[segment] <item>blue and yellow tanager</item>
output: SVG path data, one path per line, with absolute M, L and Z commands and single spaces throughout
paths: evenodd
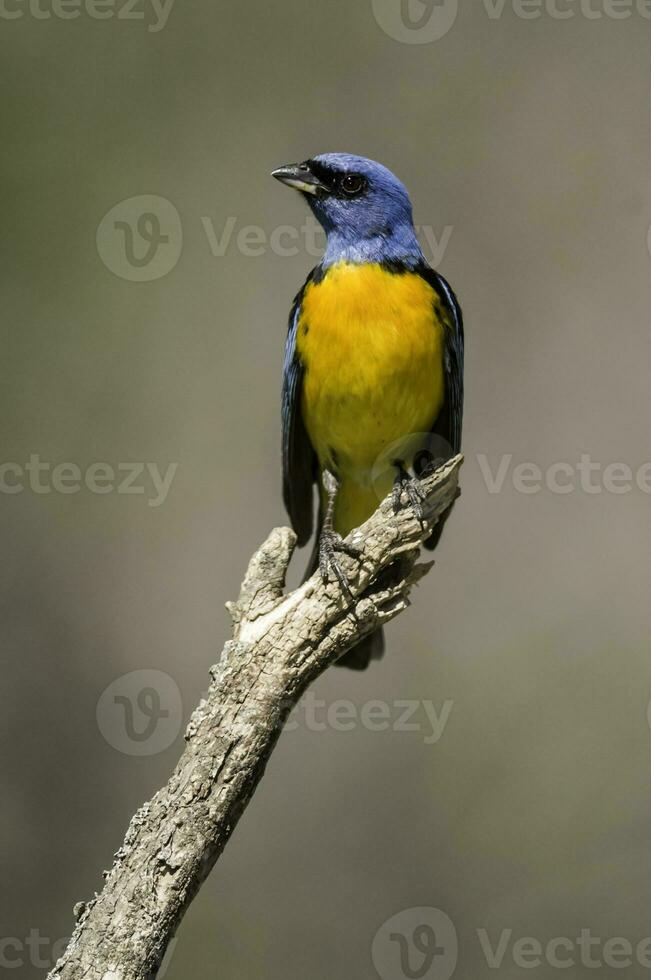
M 463 331 L 461 311 L 449 284 L 426 263 L 415 233 L 410 199 L 404 186 L 386 167 L 362 157 L 331 152 L 273 171 L 273 176 L 302 193 L 325 231 L 327 242 L 323 259 L 309 275 L 291 309 L 285 355 L 282 403 L 284 501 L 300 545 L 307 542 L 313 531 L 313 484 L 320 484 L 318 535 L 310 571 L 318 564 L 325 580 L 333 571 L 345 592 L 349 589 L 336 552 L 348 550 L 342 539 L 370 516 L 393 485 L 395 506 L 399 507 L 403 490 L 419 512 L 422 495 L 419 489 L 419 464 L 431 436 L 451 454 L 460 450 L 463 400 Z M 343 657 L 339 662 L 360 669 L 383 650 L 382 636 L 378 632 Z M 429 543 L 435 545 L 441 525 Z

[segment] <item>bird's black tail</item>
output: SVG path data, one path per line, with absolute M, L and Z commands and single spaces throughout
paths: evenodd
M 372 660 L 378 660 L 383 656 L 385 649 L 384 629 L 379 628 L 348 651 L 334 665 L 359 671 L 366 670 Z M 322 518 L 320 510 L 317 525 L 317 532 L 313 549 L 306 570 L 303 581 L 307 580 L 317 568 L 319 563 L 319 542 Z
M 380 628 L 366 637 L 336 661 L 335 665 L 359 671 L 366 670 L 372 660 L 378 660 L 383 656 L 385 649 L 384 629 Z
M 385 652 L 385 641 L 383 628 L 379 628 L 348 651 L 336 662 L 336 666 L 345 667 L 359 671 L 367 669 L 372 660 L 380 660 Z M 445 512 L 441 515 L 430 536 L 423 544 L 429 550 L 434 550 L 439 542 L 447 519 L 452 511 L 456 498 L 461 494 L 458 488 L 454 499 Z M 303 580 L 304 581 L 312 575 L 319 565 L 319 543 L 323 514 L 320 506 L 317 524 L 317 532 L 312 553 L 309 560 Z

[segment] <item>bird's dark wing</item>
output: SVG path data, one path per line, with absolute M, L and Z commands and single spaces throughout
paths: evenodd
M 459 453 L 461 446 L 463 403 L 464 335 L 462 313 L 454 292 L 443 276 L 427 266 L 423 266 L 417 270 L 435 291 L 441 302 L 445 335 L 444 354 L 445 403 L 433 429 L 434 433 L 447 441 L 453 454 Z
M 290 313 L 288 333 L 286 342 L 283 375 L 282 402 L 282 437 L 283 495 L 285 506 L 300 545 L 304 545 L 310 538 L 313 527 L 313 486 L 317 473 L 317 460 L 302 419 L 301 406 L 302 385 L 304 369 L 296 350 L 296 337 L 303 295 L 308 284 L 316 278 L 317 270 L 313 270 L 295 299 Z
M 445 456 L 454 455 L 460 452 L 462 430 L 463 398 L 464 338 L 462 313 L 454 292 L 444 278 L 425 264 L 417 271 L 429 283 L 440 299 L 445 333 L 444 354 L 445 402 L 432 430 L 433 434 L 445 441 Z M 446 521 L 453 507 L 454 501 L 440 518 L 425 546 L 430 550 L 434 549 L 439 542 Z M 435 450 L 438 455 L 439 446 Z

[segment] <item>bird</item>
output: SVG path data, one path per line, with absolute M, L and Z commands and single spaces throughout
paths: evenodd
M 462 432 L 464 339 L 463 318 L 457 298 L 447 281 L 427 263 L 417 238 L 409 195 L 403 183 L 381 163 L 350 153 L 325 153 L 273 170 L 272 177 L 301 193 L 326 235 L 325 252 L 297 294 L 291 308 L 285 348 L 281 405 L 282 429 L 283 500 L 300 547 L 308 543 L 314 530 L 314 486 L 319 492 L 315 543 L 306 578 L 318 567 L 325 582 L 335 577 L 347 599 L 352 595 L 339 558 L 340 553 L 359 554 L 344 538 L 369 517 L 389 492 L 396 512 L 406 498 L 422 518 L 421 477 L 437 463 L 459 452 Z M 338 659 L 337 664 L 361 671 L 385 651 L 381 628 Z M 448 509 L 426 544 L 431 548 L 438 542 Z

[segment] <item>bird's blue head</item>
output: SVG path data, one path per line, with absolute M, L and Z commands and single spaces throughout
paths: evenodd
M 274 177 L 303 194 L 326 233 L 327 243 L 323 264 L 327 266 L 339 261 L 363 263 L 372 262 L 400 262 L 413 267 L 424 260 L 414 229 L 411 203 L 404 185 L 384 166 L 367 158 L 343 153 L 328 153 L 316 156 L 299 164 L 284 166 L 273 172 Z

